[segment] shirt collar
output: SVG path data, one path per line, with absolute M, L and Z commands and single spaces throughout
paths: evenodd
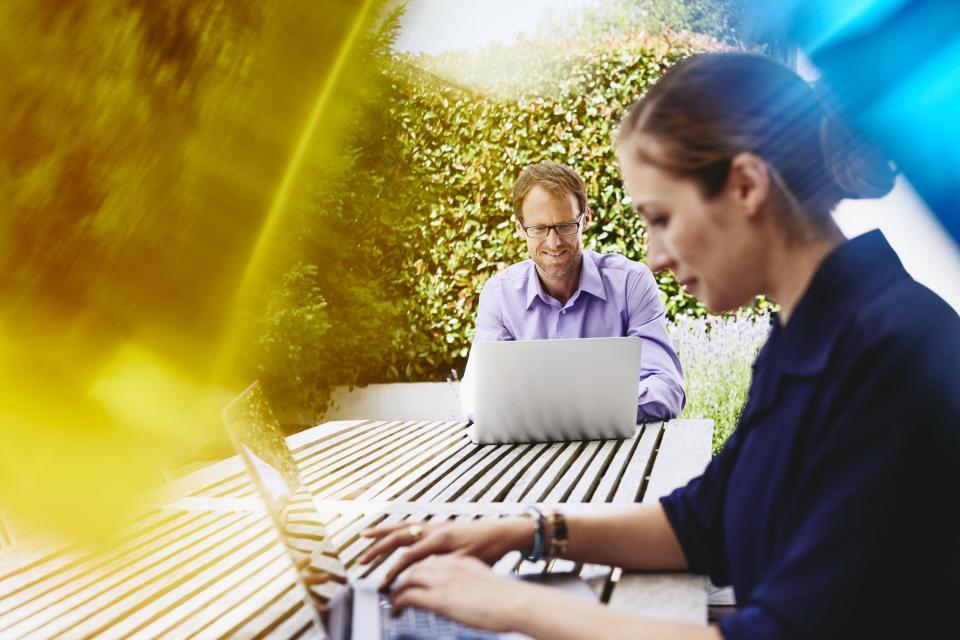
M 598 268 L 595 261 L 597 254 L 591 251 L 583 251 L 582 264 L 579 289 L 600 299 L 606 301 L 605 293 L 602 279 Z
M 908 277 L 899 259 L 880 231 L 873 231 L 845 242 L 826 258 L 817 271 L 786 326 L 773 333 L 779 343 L 775 348 L 778 370 L 799 375 L 818 373 L 826 366 L 834 344 L 859 309 L 892 281 L 900 277 Z
M 848 241 L 839 246 L 820 266 L 786 326 L 781 326 L 775 313 L 771 319 L 772 328 L 767 341 L 756 358 L 750 392 L 753 413 L 762 412 L 776 400 L 782 377 L 813 377 L 826 369 L 840 337 L 847 332 L 859 309 L 894 280 L 908 276 L 899 259 L 880 232 L 875 231 Z
M 576 300 L 580 291 L 593 295 L 598 298 L 605 301 L 606 299 L 603 283 L 600 273 L 595 261 L 596 254 L 591 251 L 582 251 L 580 279 L 578 288 L 571 297 L 571 301 Z M 531 258 L 529 262 L 526 292 L 526 309 L 530 309 L 535 299 L 540 298 L 544 303 L 548 303 L 548 295 L 543 289 L 536 267 L 536 263 Z
M 545 304 L 547 301 L 547 296 L 542 287 L 534 260 L 530 258 L 528 268 L 528 273 L 526 289 L 526 310 L 530 309 L 535 299 L 540 298 Z

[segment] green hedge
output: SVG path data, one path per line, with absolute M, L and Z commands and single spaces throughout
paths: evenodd
M 444 379 L 453 367 L 461 372 L 473 334 L 478 293 L 489 276 L 526 256 L 524 243 L 516 236 L 511 221 L 510 189 L 517 174 L 528 164 L 548 160 L 569 164 L 583 176 L 596 217 L 585 239 L 587 247 L 602 252 L 618 252 L 638 261 L 644 258 L 644 228 L 630 212 L 615 161 L 613 139 L 617 123 L 630 104 L 673 63 L 710 45 L 707 40 L 666 35 L 629 38 L 599 44 L 489 51 L 472 59 L 473 68 L 482 68 L 484 58 L 520 62 L 523 70 L 495 87 L 458 87 L 440 74 L 463 63 L 463 56 L 430 59 L 380 55 L 375 60 L 379 72 L 357 109 L 352 144 L 319 178 L 296 234 L 301 257 L 279 285 L 265 319 L 259 359 L 261 376 L 275 404 L 322 413 L 330 385 Z M 670 273 L 657 275 L 669 315 L 703 316 L 706 310 L 678 288 Z

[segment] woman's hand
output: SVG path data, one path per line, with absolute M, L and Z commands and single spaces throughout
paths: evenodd
M 480 560 L 470 557 L 446 555 L 431 557 L 413 566 L 404 578 L 395 585 L 390 596 L 391 605 L 397 611 L 409 606 L 427 609 L 470 626 L 501 632 L 515 629 L 521 615 L 530 610 L 528 605 L 544 588 L 521 581 L 496 575 Z
M 530 519 L 521 517 L 504 518 L 466 522 L 422 523 L 403 522 L 364 530 L 362 536 L 379 539 L 359 559 L 360 563 L 366 564 L 403 546 L 409 547 L 397 560 L 386 575 L 381 586 L 389 585 L 405 569 L 414 563 L 432 555 L 451 554 L 472 556 L 488 564 L 492 564 L 511 550 L 523 550 L 532 547 L 535 525 Z
M 722 640 L 717 627 L 685 625 L 639 618 L 557 589 L 496 575 L 478 559 L 464 556 L 444 555 L 429 558 L 416 564 L 395 586 L 390 597 L 391 605 L 398 610 L 408 607 L 427 609 L 467 625 L 497 632 L 517 631 L 532 637 L 554 640 L 593 638 L 617 639 L 622 638 L 663 638 L 691 640 Z

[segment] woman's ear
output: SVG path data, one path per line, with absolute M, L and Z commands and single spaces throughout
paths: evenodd
M 748 217 L 753 217 L 763 210 L 768 200 L 770 191 L 770 171 L 766 161 L 751 153 L 740 153 L 732 158 L 727 183 L 728 194 L 734 201 L 740 205 Z

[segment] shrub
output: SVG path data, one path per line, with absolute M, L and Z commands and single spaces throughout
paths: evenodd
M 666 33 L 658 36 L 636 36 L 598 43 L 574 42 L 548 49 L 530 43 L 513 48 L 497 47 L 475 56 L 378 56 L 367 94 L 356 107 L 351 145 L 318 176 L 301 225 L 295 231 L 301 258 L 282 282 L 266 321 L 260 369 L 273 403 L 283 409 L 323 413 L 332 385 L 445 379 L 453 368 L 461 371 L 473 336 L 477 297 L 484 282 L 496 272 L 525 257 L 524 243 L 514 235 L 509 189 L 523 166 L 548 159 L 571 165 L 583 176 L 596 215 L 585 240 L 588 248 L 643 260 L 645 229 L 632 213 L 615 162 L 613 139 L 618 121 L 630 104 L 672 64 L 696 51 L 717 46 L 710 40 Z M 669 318 L 704 317 L 707 312 L 666 273 L 657 276 Z M 511 74 L 484 75 L 484 59 L 516 70 Z M 309 315 L 323 319 L 312 332 L 304 324 Z M 282 380 L 286 377 L 310 387 L 306 392 Z M 460 69 L 458 84 L 446 76 Z

